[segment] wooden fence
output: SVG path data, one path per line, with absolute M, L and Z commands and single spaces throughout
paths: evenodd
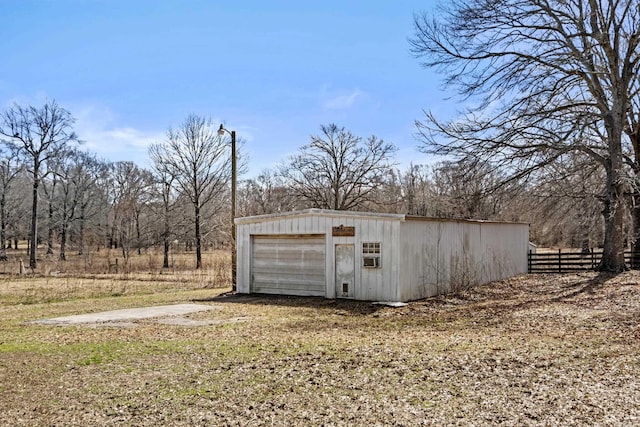
M 534 253 L 530 251 L 528 254 L 528 273 L 558 273 L 575 272 L 593 270 L 599 265 L 602 255 L 601 251 L 592 251 L 589 253 L 585 253 L 578 251 L 570 251 L 558 249 L 557 252 Z M 628 267 L 632 268 L 640 266 L 640 253 L 624 252 L 625 260 Z

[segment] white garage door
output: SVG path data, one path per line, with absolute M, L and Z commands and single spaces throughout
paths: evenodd
M 278 235 L 266 236 L 252 236 L 251 285 L 251 292 L 260 293 L 313 296 L 325 296 L 325 244 L 324 235 Z

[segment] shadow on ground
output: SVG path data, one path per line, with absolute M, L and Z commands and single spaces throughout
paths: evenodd
M 609 284 L 620 281 L 625 274 L 607 273 L 598 273 L 551 275 L 526 275 L 478 286 L 459 293 L 438 296 L 411 302 L 405 307 L 391 310 L 387 314 L 392 315 L 397 314 L 404 315 L 409 314 L 418 315 L 422 313 L 455 310 L 471 310 L 476 312 L 505 313 L 555 303 L 564 303 L 575 304 L 576 300 L 585 297 L 592 303 L 603 298 L 602 291 Z M 371 315 L 388 307 L 382 305 L 378 305 L 371 302 L 342 299 L 328 299 L 321 297 L 307 297 L 260 294 L 243 294 L 227 293 L 208 299 L 194 300 L 194 302 L 214 302 L 218 304 L 240 304 L 310 308 L 318 310 L 337 311 L 354 315 Z
M 565 301 L 577 297 L 584 294 L 594 294 L 599 289 L 603 287 L 608 281 L 617 277 L 621 273 L 599 272 L 596 276 L 577 281 L 566 288 L 570 292 L 561 294 L 549 300 L 554 302 Z
M 341 311 L 356 315 L 365 315 L 372 314 L 384 308 L 384 305 L 374 304 L 372 302 L 340 299 L 328 299 L 321 297 L 308 297 L 279 295 L 257 294 L 243 294 L 227 293 L 211 298 L 194 300 L 194 302 L 214 302 L 217 304 L 238 304 L 261 305 L 308 308 L 323 310 Z

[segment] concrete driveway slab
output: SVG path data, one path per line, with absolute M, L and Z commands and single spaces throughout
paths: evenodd
M 33 323 L 49 325 L 76 325 L 85 324 L 104 323 L 108 322 L 113 323 L 120 323 L 133 320 L 175 316 L 181 316 L 197 312 L 219 309 L 220 307 L 211 305 L 197 304 L 176 304 L 174 305 L 169 305 L 127 309 L 109 311 L 61 317 L 46 319 L 35 321 Z

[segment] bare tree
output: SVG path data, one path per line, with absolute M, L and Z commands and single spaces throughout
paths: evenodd
M 16 146 L 25 157 L 32 176 L 32 205 L 31 220 L 29 266 L 34 270 L 37 266 L 38 220 L 38 190 L 44 165 L 51 159 L 56 156 L 71 142 L 78 140 L 72 129 L 73 119 L 70 113 L 53 101 L 48 101 L 40 108 L 15 105 L 3 113 L 0 119 L 0 134 L 10 138 Z
M 266 214 L 287 211 L 295 209 L 297 201 L 291 190 L 286 185 L 282 177 L 270 170 L 264 170 L 255 178 L 247 180 L 242 184 L 239 190 L 239 213 L 244 216 Z
M 107 191 L 108 187 L 109 164 L 97 158 L 94 154 L 87 152 L 78 152 L 79 158 L 75 169 L 72 176 L 75 191 L 78 201 L 77 234 L 78 254 L 83 256 L 84 252 L 87 230 L 100 233 L 99 227 L 100 223 L 106 223 L 105 219 L 109 210 L 108 195 Z
M 27 171 L 21 159 L 20 160 L 20 169 L 12 181 L 6 196 L 6 227 L 7 249 L 13 248 L 17 250 L 19 241 L 23 239 L 28 239 L 30 226 L 31 201 L 29 197 L 25 197 L 25 193 L 24 189 L 30 188 L 32 184 L 31 173 Z
M 437 192 L 441 207 L 448 206 L 438 216 L 473 219 L 496 219 L 500 217 L 500 211 L 506 195 L 511 193 L 517 182 L 512 182 L 508 185 L 498 186 L 501 181 L 501 177 L 496 171 L 486 170 L 486 165 L 469 164 L 462 162 L 443 161 L 434 165 L 431 171 L 432 188 Z
M 0 260 L 7 260 L 6 249 L 6 239 L 8 212 L 9 195 L 13 183 L 16 177 L 23 168 L 20 164 L 17 151 L 14 147 L 3 145 L 0 148 L 0 226 Z
M 60 244 L 59 251 L 59 261 L 66 261 L 66 246 L 68 238 L 68 233 L 70 225 L 75 219 L 77 215 L 78 200 L 73 178 L 74 170 L 78 160 L 76 150 L 69 150 L 62 159 L 60 158 L 53 172 L 55 181 L 59 182 L 60 192 L 59 198 L 55 199 L 50 203 L 50 212 L 55 210 L 57 214 L 57 220 L 59 231 L 59 240 Z M 55 204 L 55 209 L 51 207 Z
M 510 203 L 501 209 L 500 219 L 504 219 L 530 223 L 530 240 L 543 246 L 565 246 L 582 249 L 586 255 L 595 246 L 603 246 L 603 217 L 601 213 L 604 194 L 604 171 L 598 163 L 594 163 L 588 156 L 577 154 L 570 156 L 566 156 L 544 169 L 544 175 L 535 180 L 526 181 L 517 191 L 509 195 Z
M 162 155 L 163 152 L 161 144 L 154 144 L 149 147 L 149 154 L 153 164 L 153 172 L 155 179 L 155 193 L 161 197 L 162 203 L 162 223 L 163 259 L 163 268 L 169 268 L 169 256 L 171 232 L 171 215 L 173 206 L 175 201 L 174 186 L 174 177 L 171 172 Z
M 362 206 L 365 210 L 386 213 L 391 213 L 406 212 L 402 190 L 401 173 L 394 168 L 389 168 L 384 175 L 381 176 L 380 181 L 376 188 L 372 194 L 371 201 L 366 203 Z
M 139 252 L 142 246 L 141 215 L 149 196 L 149 191 L 153 181 L 151 173 L 145 169 L 141 168 L 132 162 L 122 161 L 112 164 L 112 206 L 112 238 L 116 239 L 126 263 L 134 246 Z
M 601 270 L 619 271 L 625 268 L 623 252 L 624 180 L 622 140 L 630 100 L 638 86 L 640 59 L 640 1 L 576 0 L 508 0 L 497 2 L 478 0 L 462 1 L 454 0 L 446 6 L 439 17 L 433 19 L 424 14 L 415 18 L 415 36 L 412 42 L 414 54 L 423 59 L 425 67 L 434 67 L 447 73 L 446 83 L 465 98 L 476 102 L 459 121 L 441 122 L 432 114 L 417 124 L 426 152 L 450 155 L 504 169 L 510 179 L 525 176 L 552 163 L 568 152 L 579 151 L 588 155 L 606 170 L 604 207 L 605 237 Z
M 315 208 L 346 210 L 354 209 L 373 201 L 376 187 L 383 182 L 385 176 L 393 166 L 391 161 L 396 149 L 394 145 L 372 136 L 366 139 L 354 135 L 343 127 L 339 128 L 334 124 L 321 126 L 321 135 L 312 136 L 309 144 L 301 147 L 299 154 L 293 156 L 279 169 L 296 196 L 301 198 Z
M 167 140 L 153 148 L 153 156 L 159 158 L 168 174 L 173 177 L 178 188 L 189 200 L 193 208 L 196 249 L 196 269 L 202 268 L 202 232 L 201 228 L 203 208 L 215 199 L 223 197 L 228 190 L 227 184 L 230 180 L 230 162 L 229 147 L 217 133 L 217 128 L 210 119 L 194 115 L 189 115 L 178 129 L 169 129 L 167 133 Z
M 100 201 L 100 193 L 95 184 L 100 178 L 102 166 L 92 154 L 75 149 L 69 149 L 63 158 L 57 160 L 54 172 L 58 181 L 59 193 L 54 200 L 54 211 L 56 215 L 55 222 L 59 231 L 59 260 L 66 261 L 66 249 L 72 227 L 76 222 L 80 221 L 79 247 L 82 248 L 84 237 L 84 222 L 91 213 L 89 209 L 91 205 Z
M 400 190 L 404 204 L 404 211 L 411 215 L 425 216 L 430 215 L 430 194 L 431 184 L 427 167 L 423 165 L 416 165 L 411 163 L 405 172 L 400 174 Z
M 54 217 L 55 209 L 55 205 L 59 180 L 58 168 L 60 167 L 60 162 L 64 160 L 65 154 L 51 159 L 47 162 L 46 167 L 45 178 L 42 179 L 41 188 L 44 193 L 47 206 L 47 218 L 46 225 L 47 229 L 46 246 L 47 246 L 46 255 L 53 255 L 53 247 L 56 224 Z

